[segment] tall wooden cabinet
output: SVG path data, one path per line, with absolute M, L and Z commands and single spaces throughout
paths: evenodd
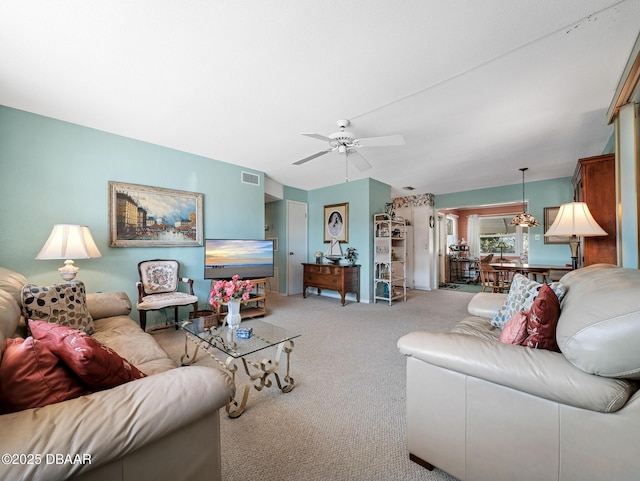
M 607 154 L 598 156 L 580 159 L 577 164 L 573 179 L 574 189 L 574 201 L 585 201 L 597 223 L 607 232 L 608 236 L 583 238 L 581 245 L 582 252 L 579 261 L 580 266 L 587 266 L 598 263 L 604 263 L 617 264 L 616 210 L 615 165 L 615 154 Z

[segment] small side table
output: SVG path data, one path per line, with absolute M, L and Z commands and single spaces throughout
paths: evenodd
M 247 302 L 241 304 L 240 312 L 242 319 L 244 319 L 265 316 L 267 312 L 266 303 L 266 285 L 269 279 L 265 278 L 260 278 L 256 279 L 251 279 L 251 281 L 255 287 L 254 291 L 250 293 L 251 297 Z M 224 322 L 227 312 L 225 303 L 219 304 L 215 311 L 218 324 L 220 324 Z M 211 289 L 217 281 L 213 279 L 211 282 Z

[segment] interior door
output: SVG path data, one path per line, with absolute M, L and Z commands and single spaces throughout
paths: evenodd
M 438 243 L 437 234 L 437 227 L 434 216 L 435 212 L 433 206 L 419 206 L 412 209 L 414 237 L 414 285 L 415 289 L 431 290 L 437 288 L 439 268 L 437 262 L 438 257 L 437 252 Z
M 406 274 L 406 286 L 410 289 L 414 289 L 415 284 L 414 283 L 414 244 L 413 225 L 407 225 L 406 228 L 405 243 L 406 241 L 406 260 L 405 264 Z
M 306 203 L 288 200 L 287 203 L 287 289 L 287 295 L 293 295 L 302 293 L 303 279 L 303 274 L 302 263 L 308 261 L 307 232 L 308 228 L 307 215 L 308 207 Z
M 429 261 L 428 212 L 426 207 L 413 207 L 413 213 L 414 261 L 413 265 L 414 285 L 414 289 L 430 290 L 429 274 L 430 270 Z
M 406 270 L 406 284 L 407 288 L 412 289 L 414 288 L 414 261 L 415 263 L 414 246 L 413 219 L 412 207 L 399 207 L 395 209 L 395 214 L 403 218 L 406 222 L 406 235 L 405 239 L 406 253 L 405 272 Z

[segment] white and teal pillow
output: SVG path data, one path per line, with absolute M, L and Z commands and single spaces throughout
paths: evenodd
M 495 317 L 491 320 L 491 324 L 496 327 L 502 329 L 508 320 L 519 311 L 529 310 L 538 294 L 542 284 L 532 280 L 521 274 L 515 274 L 507 298 L 504 303 L 498 311 Z M 558 282 L 553 282 L 549 284 L 560 302 L 564 296 L 566 291 L 565 286 Z

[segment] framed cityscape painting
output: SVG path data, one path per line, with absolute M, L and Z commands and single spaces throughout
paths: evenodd
M 110 247 L 144 247 L 203 246 L 203 194 L 148 186 L 109 181 L 109 217 Z

